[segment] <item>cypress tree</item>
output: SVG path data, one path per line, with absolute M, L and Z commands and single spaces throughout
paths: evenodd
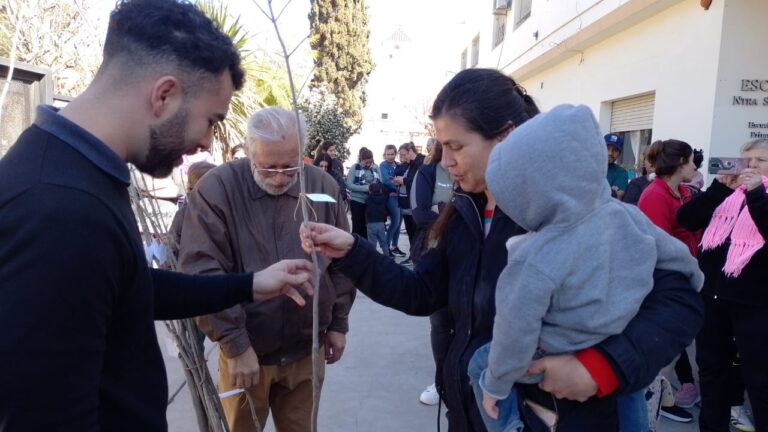
M 373 64 L 368 46 L 369 36 L 368 20 L 365 0 L 311 0 L 310 20 L 311 30 L 310 45 L 314 53 L 315 72 L 310 86 L 315 87 L 323 85 L 336 97 L 339 109 L 344 113 L 347 124 L 353 132 L 357 132 L 362 124 L 362 110 L 365 104 L 365 85 L 373 68 Z

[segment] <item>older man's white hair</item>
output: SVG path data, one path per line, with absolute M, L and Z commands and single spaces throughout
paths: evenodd
M 278 107 L 268 107 L 258 111 L 251 116 L 248 122 L 247 127 L 246 146 L 257 140 L 271 142 L 282 142 L 291 137 L 295 137 L 297 133 L 296 116 L 294 112 Z M 307 127 L 304 116 L 301 113 L 299 117 L 301 123 L 302 137 L 299 141 L 301 146 L 301 151 L 303 154 Z

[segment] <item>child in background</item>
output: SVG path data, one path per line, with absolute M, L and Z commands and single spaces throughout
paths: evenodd
M 367 237 L 370 242 L 374 244 L 378 244 L 382 250 L 382 254 L 386 256 L 392 257 L 386 239 L 386 232 L 385 223 L 387 216 L 387 208 L 388 194 L 385 193 L 381 182 L 374 182 L 368 186 L 368 196 L 366 204 L 366 217 Z
M 696 261 L 682 244 L 653 225 L 637 208 L 612 199 L 609 186 L 606 181 L 607 157 L 596 121 L 588 107 L 563 105 L 535 117 L 516 129 L 491 152 L 486 173 L 487 184 L 500 209 L 529 233 L 508 240 L 508 263 L 498 279 L 496 290 L 496 311 L 492 341 L 478 349 L 469 364 L 469 373 L 481 414 L 489 432 L 522 430 L 515 382 L 534 383 L 541 377 L 526 375 L 533 358 L 581 351 L 621 332 L 638 311 L 643 300 L 652 289 L 654 268 L 673 270 L 686 275 L 697 290 L 702 286 L 703 278 Z M 615 419 L 617 429 L 620 414 L 615 397 L 608 396 L 596 400 L 605 416 Z M 552 418 L 568 419 L 568 401 L 557 400 Z M 590 349 L 576 355 L 580 360 Z M 570 155 L 552 159 L 552 154 Z M 547 401 L 555 397 L 545 394 Z

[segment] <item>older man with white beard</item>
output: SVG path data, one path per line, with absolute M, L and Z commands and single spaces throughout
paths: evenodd
M 246 149 L 248 157 L 225 164 L 209 172 L 199 183 L 190 197 L 181 240 L 180 264 L 184 272 L 198 274 L 228 273 L 260 270 L 283 258 L 306 258 L 297 235 L 300 223 L 298 171 L 299 149 L 295 114 L 284 109 L 271 107 L 255 113 L 248 122 Z M 198 318 L 198 324 L 208 337 L 221 345 L 219 384 L 221 392 L 243 387 L 255 402 L 256 413 L 263 429 L 270 409 L 279 432 L 310 431 L 312 403 L 312 369 L 311 354 L 312 326 L 311 308 L 299 308 L 289 301 L 275 300 L 239 305 L 219 313 Z M 345 347 L 349 313 L 356 291 L 349 281 L 331 268 L 327 259 L 321 259 L 321 275 L 319 291 L 319 317 L 322 354 L 328 364 L 338 361 Z M 340 203 L 338 185 L 331 176 L 311 165 L 305 165 L 304 170 L 307 193 L 323 193 L 335 198 L 338 203 L 312 202 L 312 219 L 349 230 L 347 217 Z M 241 394 L 223 399 L 224 410 L 231 430 L 237 432 L 256 430 L 245 395 Z M 320 365 L 320 380 L 324 375 L 324 366 Z

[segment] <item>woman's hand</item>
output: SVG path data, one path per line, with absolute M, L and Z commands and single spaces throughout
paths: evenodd
M 587 370 L 575 356 L 569 355 L 560 355 L 546 356 L 532 362 L 527 371 L 528 374 L 544 374 L 544 379 L 539 384 L 539 388 L 554 395 L 558 399 L 568 399 L 583 402 L 597 393 L 598 386 Z
M 320 255 L 329 258 L 341 258 L 345 256 L 354 245 L 354 238 L 350 233 L 330 225 L 311 222 L 309 222 L 300 228 L 300 237 L 303 250 L 308 254 L 311 254 L 313 250 Z
M 299 287 L 309 295 L 313 295 L 313 288 L 311 282 L 314 269 L 312 263 L 304 259 L 294 259 L 292 260 L 284 260 L 270 266 L 263 270 L 253 274 L 253 281 L 252 290 L 254 300 L 259 301 L 266 300 L 281 295 L 286 295 L 292 299 L 300 306 L 304 306 L 305 302 L 304 298 L 295 287 Z
M 720 175 L 715 178 L 722 184 L 734 190 L 740 185 L 739 176 L 735 175 Z
M 758 187 L 762 182 L 762 177 L 760 173 L 757 169 L 749 168 L 743 171 L 738 177 L 739 183 L 743 184 L 750 191 Z

